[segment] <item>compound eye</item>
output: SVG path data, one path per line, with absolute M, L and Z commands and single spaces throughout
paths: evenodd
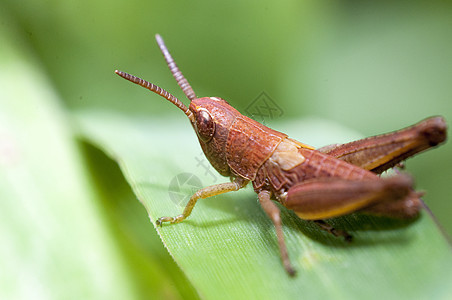
M 211 140 L 214 134 L 215 130 L 215 124 L 211 116 L 208 111 L 204 110 L 199 110 L 196 115 L 196 123 L 197 132 L 199 137 L 202 141 L 207 142 Z

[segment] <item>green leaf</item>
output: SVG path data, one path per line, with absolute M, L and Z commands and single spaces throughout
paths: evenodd
M 96 166 L 108 171 L 108 181 L 116 186 L 105 192 L 97 184 L 98 174 L 92 164 L 87 163 L 74 136 L 64 109 L 59 105 L 61 101 L 43 72 L 17 42 L 13 29 L 3 25 L 0 29 L 0 235 L 0 299 L 134 299 L 163 298 L 176 299 L 193 298 L 195 294 L 177 268 L 172 267 L 169 254 L 149 256 L 148 248 L 165 250 L 153 229 L 140 233 L 140 228 L 152 227 L 145 213 L 114 163 L 119 176 L 105 162 L 105 155 L 100 154 L 104 160 L 97 159 Z M 111 214 L 113 206 L 120 206 L 121 200 L 128 203 L 120 212 L 130 220 L 126 223 Z M 160 264 L 161 260 L 166 263 L 163 270 Z
M 134 288 L 127 271 L 96 204 L 94 191 L 86 180 L 87 174 L 63 112 L 57 101 L 57 97 L 42 73 L 14 49 L 10 48 L 10 40 L 2 39 L 0 69 L 0 188 L 0 283 L 0 299 L 63 299 L 96 298 L 123 299 L 134 295 Z
M 287 298 L 379 298 L 446 298 L 451 295 L 452 259 L 450 247 L 428 214 L 423 213 L 418 220 L 402 221 L 354 215 L 333 220 L 334 226 L 350 231 L 354 236 L 354 242 L 348 244 L 321 231 L 310 223 L 297 218 L 293 213 L 283 208 L 282 216 L 286 241 L 292 262 L 298 272 L 296 278 L 290 278 L 285 272 L 280 262 L 278 248 L 273 226 L 258 204 L 256 195 L 250 186 L 246 189 L 198 201 L 190 217 L 182 223 L 156 228 L 168 250 L 192 283 L 201 297 L 208 299 L 231 298 L 245 299 L 252 298 L 264 299 Z M 181 117 L 177 119 L 162 118 L 149 120 L 137 117 L 132 118 L 102 111 L 87 110 L 76 113 L 75 118 L 82 137 L 101 149 L 119 163 L 121 169 L 139 199 L 145 207 L 153 223 L 160 216 L 173 216 L 181 213 L 184 203 L 198 186 L 205 186 L 230 180 L 218 175 L 204 157 L 189 123 Z M 308 120 L 277 124 L 273 127 L 314 146 L 343 141 L 356 137 L 353 133 L 327 122 Z

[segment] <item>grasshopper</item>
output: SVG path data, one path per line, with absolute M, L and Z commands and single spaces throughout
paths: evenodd
M 352 237 L 345 231 L 336 229 L 324 220 L 357 212 L 396 218 L 412 218 L 417 216 L 422 206 L 421 193 L 414 191 L 412 178 L 404 174 L 383 178 L 378 176 L 383 172 L 398 165 L 404 160 L 418 153 L 443 143 L 446 139 L 447 126 L 443 117 L 430 117 L 414 125 L 394 132 L 367 138 L 344 144 L 331 145 L 317 149 L 300 142 L 243 115 L 222 99 L 218 97 L 206 97 L 198 98 L 190 85 L 179 69 L 160 36 L 156 34 L 156 40 L 174 78 L 190 102 L 188 108 L 178 99 L 164 89 L 135 76 L 116 70 L 116 74 L 151 91 L 160 95 L 181 109 L 189 120 L 196 133 L 203 152 L 211 164 L 222 176 L 230 177 L 231 181 L 202 188 L 192 195 L 182 214 L 172 217 L 161 217 L 155 222 L 159 227 L 164 223 L 178 223 L 189 217 L 198 200 L 241 189 L 251 182 L 263 209 L 274 224 L 283 265 L 289 275 L 294 275 L 295 271 L 291 264 L 285 243 L 279 209 L 273 200 L 294 211 L 297 216 L 305 220 L 311 220 L 321 228 L 336 236 L 342 236 L 349 242 Z

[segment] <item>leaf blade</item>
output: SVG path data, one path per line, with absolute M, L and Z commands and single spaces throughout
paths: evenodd
M 444 297 L 451 291 L 446 282 L 451 279 L 452 262 L 450 248 L 430 218 L 423 214 L 419 220 L 412 222 L 395 221 L 355 215 L 334 220 L 336 226 L 352 231 L 356 241 L 350 245 L 326 235 L 309 223 L 299 219 L 291 212 L 284 210 L 282 215 L 287 244 L 291 258 L 298 271 L 298 276 L 293 279 L 288 277 L 280 263 L 278 249 L 272 225 L 259 206 L 250 187 L 245 190 L 205 199 L 197 204 L 190 218 L 180 224 L 156 228 L 167 248 L 200 294 L 206 298 L 253 297 L 265 298 L 305 296 L 311 298 L 363 296 L 407 298 L 422 295 L 428 296 L 433 291 Z M 75 115 L 83 136 L 117 159 L 127 179 L 154 222 L 158 217 L 178 215 L 183 208 L 170 199 L 168 184 L 179 174 L 193 172 L 204 185 L 227 181 L 218 177 L 213 178 L 196 142 L 186 123 L 180 121 L 131 119 L 103 112 L 85 111 Z M 316 130 L 316 122 L 286 123 L 288 131 L 297 131 L 309 141 Z M 190 187 L 186 186 L 181 189 L 181 195 L 190 195 Z M 424 287 L 426 281 L 431 285 Z

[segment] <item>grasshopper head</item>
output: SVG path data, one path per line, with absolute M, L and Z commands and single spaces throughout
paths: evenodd
M 177 98 L 165 90 L 153 84 L 142 79 L 121 71 L 116 70 L 115 73 L 124 78 L 162 96 L 182 110 L 189 119 L 197 135 L 202 148 L 206 156 L 215 169 L 222 175 L 227 176 L 232 175 L 226 160 L 225 151 L 227 141 L 228 131 L 232 123 L 240 113 L 231 106 L 223 99 L 215 97 L 209 97 L 197 98 L 192 88 L 177 66 L 174 60 L 170 54 L 162 38 L 156 34 L 156 40 L 170 69 L 174 77 L 186 96 L 190 101 L 189 109 Z

